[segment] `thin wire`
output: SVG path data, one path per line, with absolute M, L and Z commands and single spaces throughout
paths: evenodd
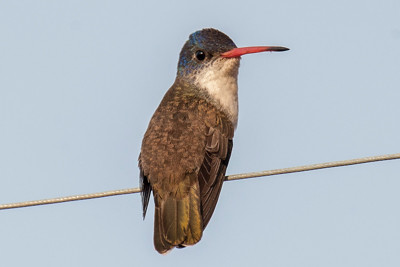
M 264 176 L 270 176 L 274 175 L 291 173 L 298 172 L 308 171 L 327 168 L 346 166 L 367 163 L 387 160 L 400 159 L 400 153 L 395 154 L 391 154 L 354 159 L 338 161 L 324 163 L 308 165 L 279 169 L 248 173 L 232 175 L 227 176 L 225 180 L 229 181 L 236 180 L 259 177 Z
M 5 204 L 0 205 L 0 210 L 5 209 L 9 209 L 26 207 L 51 204 L 66 202 L 98 198 L 128 194 L 138 193 L 141 191 L 140 188 L 127 188 L 129 189 L 114 190 L 96 193 L 78 195 L 62 197 L 49 199 L 38 200 L 22 202 L 15 203 Z
M 229 181 L 268 176 L 313 170 L 336 167 L 346 166 L 387 160 L 400 159 L 400 153 L 392 154 L 377 156 L 367 157 L 355 159 L 331 162 L 316 164 L 287 168 L 240 174 L 226 176 L 224 180 Z M 117 190 L 88 194 L 69 196 L 49 199 L 30 201 L 16 203 L 4 204 L 0 205 L 0 210 L 26 207 L 59 203 L 65 202 L 82 200 L 106 197 L 120 195 L 137 193 L 141 192 L 140 188 L 129 188 L 127 189 Z

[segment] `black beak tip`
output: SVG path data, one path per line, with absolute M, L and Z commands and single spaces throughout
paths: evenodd
M 289 48 L 285 47 L 279 47 L 279 49 L 277 51 L 281 52 L 291 50 Z

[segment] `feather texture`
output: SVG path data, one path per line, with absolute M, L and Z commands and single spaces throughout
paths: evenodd
M 217 203 L 224 179 L 227 166 L 232 148 L 232 142 L 234 127 L 232 122 L 223 111 L 208 101 L 207 96 L 202 94 L 200 90 L 192 90 L 191 85 L 177 80 L 164 97 L 152 118 L 143 140 L 139 163 L 141 177 L 143 212 L 145 216 L 151 191 L 153 191 L 155 203 L 154 236 L 154 242 L 156 250 L 161 253 L 165 253 L 174 247 L 182 247 L 195 244 L 201 239 L 203 231 L 210 219 Z

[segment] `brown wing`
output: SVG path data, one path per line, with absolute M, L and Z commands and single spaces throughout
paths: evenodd
M 233 135 L 233 130 L 232 125 L 224 120 L 220 120 L 220 123 L 217 128 L 209 127 L 206 142 L 204 160 L 199 172 L 198 177 L 199 181 L 202 207 L 203 229 L 206 227 L 215 209 L 222 186 L 225 176 L 226 169 L 229 162 L 230 157 L 233 145 L 232 139 Z
M 141 195 L 142 201 L 143 219 L 145 218 L 149 201 L 151 192 L 152 190 L 150 183 L 148 180 L 147 176 L 144 175 L 144 173 L 143 169 L 141 165 L 141 155 L 139 155 L 139 161 L 140 177 L 140 181 Z

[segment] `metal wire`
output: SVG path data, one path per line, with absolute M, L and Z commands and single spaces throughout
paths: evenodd
M 395 154 L 391 154 L 376 156 L 367 157 L 355 159 L 346 160 L 315 164 L 287 168 L 279 169 L 248 173 L 232 175 L 227 176 L 226 179 L 227 181 L 236 180 L 266 176 L 270 176 L 275 175 L 314 170 L 328 168 L 346 166 L 367 163 L 387 160 L 400 159 L 400 153 Z
M 229 181 L 275 175 L 307 171 L 328 168 L 346 166 L 387 160 L 400 159 L 400 153 L 392 154 L 377 156 L 367 157 L 355 159 L 331 162 L 316 164 L 295 167 L 271 170 L 232 175 L 226 176 L 224 180 Z M 70 196 L 48 199 L 5 204 L 0 205 L 0 210 L 26 207 L 59 203 L 73 201 L 114 196 L 119 195 L 139 193 L 141 188 L 129 188 L 127 189 L 115 190 L 103 192 L 88 194 Z

